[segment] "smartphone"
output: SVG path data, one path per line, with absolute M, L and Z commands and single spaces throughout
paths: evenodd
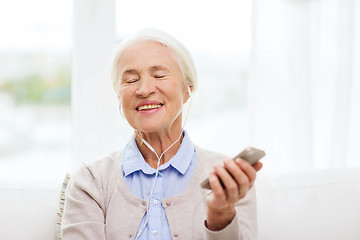
M 253 165 L 263 157 L 265 156 L 265 152 L 262 150 L 251 147 L 248 147 L 245 149 L 234 158 L 235 159 L 239 157 L 246 161 L 252 165 Z M 207 179 L 202 182 L 201 185 L 202 188 L 208 189 L 212 190 L 211 189 L 208 177 Z M 220 182 L 224 189 L 225 187 L 224 185 L 220 178 Z

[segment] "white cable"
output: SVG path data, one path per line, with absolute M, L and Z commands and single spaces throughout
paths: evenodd
M 153 183 L 150 193 L 147 199 L 147 203 L 146 218 L 145 222 L 141 228 L 136 235 L 135 240 L 139 238 L 148 223 L 148 222 L 150 214 L 150 207 L 151 203 L 150 201 L 152 197 L 155 185 L 159 172 L 159 168 L 162 156 L 176 143 L 181 139 L 181 136 L 183 132 L 183 129 L 180 134 L 178 139 L 165 150 L 160 156 L 160 158 L 156 152 L 147 141 L 142 138 L 138 132 L 137 130 L 136 132 L 137 134 L 149 149 L 153 152 L 154 152 L 158 160 L 155 177 Z
M 147 147 L 153 152 L 154 152 L 158 160 L 155 176 L 151 190 L 149 195 L 147 199 L 147 203 L 146 216 L 145 222 L 141 228 L 140 228 L 135 237 L 135 240 L 137 240 L 140 236 L 148 223 L 149 218 L 150 214 L 150 208 L 151 202 L 150 202 L 159 172 L 159 168 L 162 156 L 173 146 L 180 140 L 183 133 L 183 130 L 187 121 L 188 116 L 190 108 L 192 103 L 191 92 L 190 87 L 188 87 L 190 104 L 186 115 L 182 129 L 179 136 L 177 140 L 170 145 L 160 156 L 160 158 L 152 146 L 144 139 L 140 135 L 138 130 L 134 130 L 138 136 Z

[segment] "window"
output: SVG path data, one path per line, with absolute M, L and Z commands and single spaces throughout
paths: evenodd
M 0 157 L 0 176 L 10 178 L 28 177 L 33 179 L 38 177 L 45 178 L 57 176 L 63 177 L 70 162 L 71 148 L 71 131 L 70 88 L 71 46 L 71 25 L 72 1 L 68 0 L 63 1 L 57 0 L 46 1 L 42 0 L 27 1 L 23 0 L 15 0 L 0 4 L 0 29 L 2 29 L 2 36 L 0 40 Z

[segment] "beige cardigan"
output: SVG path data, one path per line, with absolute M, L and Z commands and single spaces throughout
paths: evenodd
M 121 152 L 116 152 L 105 158 L 83 166 L 71 179 L 66 191 L 66 195 L 62 226 L 62 232 L 63 240 L 117 240 L 134 239 L 136 233 L 146 210 L 146 202 L 132 194 L 125 184 L 121 167 Z M 205 197 L 210 191 L 201 188 L 200 184 L 208 175 L 213 165 L 217 162 L 224 160 L 226 156 L 196 147 L 197 161 L 195 171 L 190 183 L 184 191 L 177 195 L 162 200 L 162 205 L 165 210 L 169 225 L 172 239 L 193 240 L 207 239 L 212 240 L 238 240 L 242 239 L 253 240 L 257 238 L 256 206 L 256 199 L 254 187 L 249 191 L 246 197 L 236 205 L 237 213 L 231 224 L 221 231 L 210 231 L 204 225 L 207 209 Z

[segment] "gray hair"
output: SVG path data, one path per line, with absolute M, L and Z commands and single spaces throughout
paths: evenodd
M 121 42 L 118 46 L 115 52 L 112 65 L 111 76 L 114 88 L 117 94 L 118 94 L 119 87 L 120 81 L 119 82 L 118 64 L 121 57 L 125 49 L 134 43 L 150 41 L 160 43 L 166 47 L 173 53 L 174 59 L 178 64 L 183 76 L 184 84 L 187 86 L 192 88 L 192 92 L 196 91 L 197 85 L 197 78 L 195 66 L 192 58 L 189 52 L 183 44 L 170 35 L 166 33 L 159 30 L 153 29 L 144 29 L 137 34 L 133 37 Z

